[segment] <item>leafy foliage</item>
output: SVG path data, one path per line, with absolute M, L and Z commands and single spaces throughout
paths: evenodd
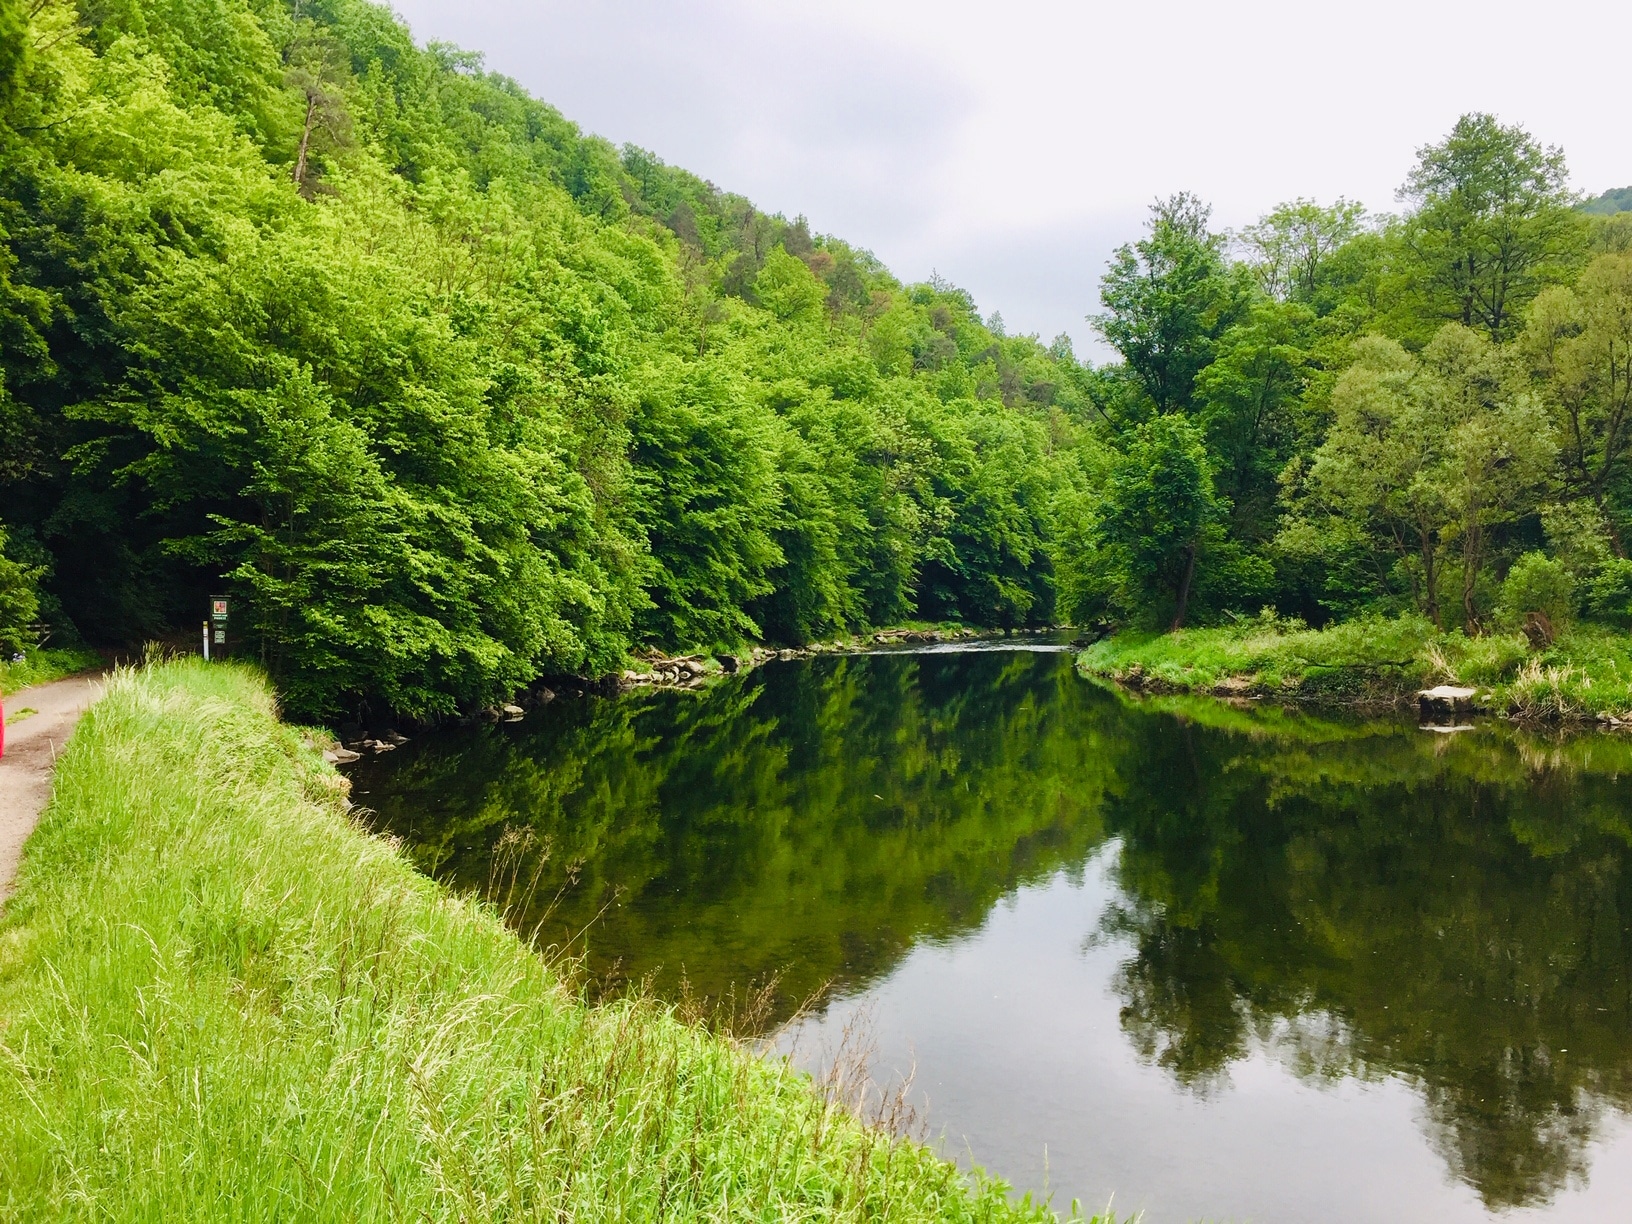
M 967 295 L 943 283 L 904 287 L 866 253 L 777 217 L 634 148 L 615 151 L 453 47 L 418 48 L 387 10 L 356 0 L 296 6 L 139 0 L 84 16 L 63 2 L 3 10 L 23 36 L 0 70 L 20 84 L 0 101 L 0 359 L 4 366 L 0 476 L 20 528 L 50 551 L 49 589 L 93 640 L 188 634 L 208 594 L 233 595 L 239 644 L 268 663 L 295 709 L 326 716 L 370 701 L 424 716 L 493 701 L 541 673 L 612 670 L 632 646 L 712 647 L 764 634 L 791 642 L 922 612 L 986 624 L 1034 623 L 1052 617 L 1052 503 L 1093 441 L 1080 425 L 1083 373 L 1068 351 L 987 329 Z
M 36 585 L 40 574 L 37 568 L 27 566 L 4 555 L 7 539 L 4 529 L 0 526 L 0 655 L 9 660 L 12 655 L 22 653 L 27 645 L 32 644 L 31 626 L 40 610 Z
M 1084 463 L 1083 472 L 1123 473 L 1059 499 L 1058 521 L 1071 524 L 1056 561 L 1067 611 L 1150 623 L 1182 604 L 1173 578 L 1153 583 L 1150 559 L 1131 539 L 1163 553 L 1156 520 L 1126 525 L 1127 465 L 1139 466 L 1148 441 L 1140 422 L 1177 415 L 1200 428 L 1218 514 L 1211 538 L 1196 551 L 1189 613 L 1205 623 L 1265 605 L 1318 626 L 1335 617 L 1419 611 L 1437 626 L 1455 621 L 1470 635 L 1513 613 L 1500 603 L 1509 566 L 1542 548 L 1601 616 L 1622 605 L 1611 562 L 1624 556 L 1632 493 L 1627 467 L 1632 356 L 1632 233 L 1618 217 L 1587 214 L 1574 207 L 1562 153 L 1485 114 L 1467 114 L 1441 142 L 1424 147 L 1398 196 L 1408 209 L 1399 217 L 1369 215 L 1358 202 L 1292 200 L 1232 236 L 1233 264 L 1197 199 L 1183 194 L 1154 206 L 1146 238 L 1120 249 L 1101 285 L 1106 311 L 1094 321 L 1124 360 L 1083 377 L 1098 437 L 1120 460 Z
M 1137 436 L 1110 474 L 1100 530 L 1103 543 L 1122 573 L 1137 586 L 1137 598 L 1145 602 L 1163 600 L 1172 603 L 1172 628 L 1183 627 L 1198 559 L 1219 516 L 1219 504 L 1214 491 L 1209 461 L 1199 430 L 1182 417 L 1160 417 L 1139 427 Z
M 495 701 L 538 675 L 613 671 L 634 647 L 717 649 L 759 636 L 788 644 L 914 616 L 1002 627 L 1088 617 L 1214 621 L 1267 604 L 1318 625 L 1334 615 L 1456 605 L 1470 630 L 1489 619 L 1511 561 L 1547 542 L 1543 508 L 1601 525 L 1602 556 L 1576 531 L 1571 575 L 1586 591 L 1632 525 L 1626 361 L 1632 229 L 1572 207 L 1561 153 L 1479 114 L 1419 153 L 1398 218 L 1369 216 L 1357 202 L 1292 201 L 1232 237 L 1211 230 L 1208 206 L 1184 192 L 1154 206 L 1146 234 L 1118 251 L 1102 281 L 1096 325 L 1122 359 L 1096 369 L 1077 361 L 1067 341 L 1011 335 L 948 282 L 902 285 L 866 251 L 772 214 L 643 150 L 598 140 L 456 47 L 416 47 L 400 21 L 365 0 L 282 3 L 139 1 L 87 9 L 52 0 L 0 8 L 0 487 L 51 618 L 97 642 L 190 638 L 208 595 L 235 598 L 237 646 L 265 660 L 297 710 L 326 717 L 373 702 L 427 717 Z M 1363 492 L 1373 458 L 1387 461 L 1393 491 Z
M 1407 260 L 1415 272 L 1426 315 L 1438 314 L 1465 327 L 1484 329 L 1493 341 L 1508 338 L 1537 287 L 1562 270 L 1579 248 L 1583 228 L 1572 210 L 1563 156 L 1559 149 L 1540 147 L 1521 127 L 1500 125 L 1491 115 L 1464 115 L 1444 142 L 1419 150 L 1419 160 L 1400 192 L 1415 208 L 1402 230 Z
M 1247 285 L 1226 266 L 1222 238 L 1207 231 L 1210 208 L 1194 197 L 1183 193 L 1153 207 L 1148 237 L 1118 250 L 1102 283 L 1102 298 L 1107 309 L 1095 322 L 1103 337 L 1121 353 L 1155 410 L 1160 413 L 1188 410 L 1192 403 L 1195 380 L 1213 359 L 1217 342 L 1242 311 Z
M 1524 627 L 1527 617 L 1539 614 L 1544 617 L 1547 637 L 1564 628 L 1575 618 L 1577 598 L 1573 579 L 1564 564 L 1538 551 L 1524 554 L 1513 565 L 1503 583 L 1500 602 L 1497 609 L 1498 619 L 1512 626 Z

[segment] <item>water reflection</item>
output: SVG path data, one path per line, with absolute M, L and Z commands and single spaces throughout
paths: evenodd
M 1347 736 L 1223 733 L 1190 720 L 1128 717 L 1123 773 L 1144 779 L 1110 797 L 1105 822 L 1125 839 L 1117 874 L 1123 897 L 1106 925 L 1133 938 L 1138 951 L 1119 978 L 1124 1023 L 1137 1048 L 1201 1092 L 1220 1082 L 1256 1036 L 1268 1034 L 1308 1077 L 1407 1075 L 1424 1093 L 1436 1148 L 1493 1208 L 1543 1202 L 1584 1170 L 1580 1157 L 1603 1109 L 1629 1104 L 1629 914 L 1626 743 L 1602 737 L 1548 745 L 1493 727 L 1446 741 L 1405 729 L 1355 729 Z
M 1308 1084 L 1406 1082 L 1424 1101 L 1427 1134 L 1448 1168 L 1491 1209 L 1543 1204 L 1586 1175 L 1586 1154 L 1606 1112 L 1627 1110 L 1632 1082 L 1627 805 L 1632 745 L 1604 735 L 1554 743 L 1497 726 L 1440 738 L 1397 723 L 1360 723 L 1181 699 L 1133 703 L 1079 679 L 1061 655 L 939 652 L 775 664 L 700 695 L 663 693 L 558 705 L 522 723 L 433 736 L 357 769 L 356 789 L 427 868 L 460 887 L 486 888 L 526 829 L 519 880 L 540 864 L 537 890 L 516 918 L 547 944 L 578 938 L 595 974 L 718 996 L 779 973 L 775 1019 L 829 981 L 841 995 L 890 991 L 890 976 L 914 946 L 963 947 L 999 901 L 1081 871 L 1104 846 L 1110 897 L 1074 955 L 1111 957 L 1104 982 L 1118 1000 L 1121 1054 L 1159 1069 L 1177 1098 L 1216 1102 L 1264 1050 Z M 938 1006 L 965 1007 L 955 990 Z
M 915 940 L 949 938 L 979 923 L 996 897 L 1099 844 L 1101 747 L 1087 726 L 1100 697 L 1074 677 L 1062 655 L 980 653 L 877 656 L 775 664 L 703 694 L 649 693 L 608 701 L 565 703 L 526 723 L 451 733 L 358 769 L 356 786 L 387 828 L 403 836 L 420 862 L 460 888 L 482 888 L 493 873 L 495 847 L 506 829 L 524 825 L 549 849 L 550 863 L 521 923 L 548 943 L 572 939 L 580 930 L 595 969 L 620 981 L 652 979 L 661 993 L 674 990 L 683 974 L 692 988 L 708 995 L 778 975 L 777 1020 L 825 984 L 851 990 L 889 969 Z

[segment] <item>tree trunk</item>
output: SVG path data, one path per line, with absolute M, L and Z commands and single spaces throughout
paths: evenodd
M 1482 557 L 1482 532 L 1475 518 L 1474 525 L 1465 532 L 1462 589 L 1462 599 L 1464 615 L 1464 633 L 1471 638 L 1479 633 L 1480 626 L 1474 603 L 1475 586 Z
M 1439 577 L 1435 544 L 1430 533 L 1423 536 L 1421 552 L 1424 564 L 1424 596 L 1425 610 L 1437 629 L 1444 629 L 1438 598 L 1438 583 Z
M 316 95 L 308 93 L 306 115 L 292 175 L 293 182 L 298 186 L 303 184 L 307 166 L 310 137 L 314 128 L 317 105 Z
M 1182 628 L 1185 620 L 1196 560 L 1197 546 L 1193 543 L 1187 548 L 1187 560 L 1184 574 L 1177 595 L 1177 605 L 1170 631 L 1176 632 Z

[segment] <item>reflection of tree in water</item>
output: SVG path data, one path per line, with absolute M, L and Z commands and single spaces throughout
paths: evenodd
M 1105 936 L 1127 938 L 1135 950 L 1118 977 L 1125 1029 L 1139 1052 L 1200 1093 L 1226 1081 L 1229 1065 L 1260 1045 L 1274 1050 L 1304 1076 L 1405 1076 L 1422 1090 L 1433 1140 L 1449 1164 L 1493 1209 L 1543 1202 L 1585 1171 L 1584 1153 L 1604 1108 L 1632 1108 L 1632 959 L 1627 788 L 1616 780 L 1629 763 L 1627 745 L 1603 741 L 1539 750 L 1495 729 L 1448 744 L 1405 729 L 1304 742 L 1295 734 L 1254 738 L 1130 710 L 1118 748 L 1121 762 L 1105 808 L 1107 830 L 1123 838 L 1118 876 L 1125 898 L 1106 918 Z
M 1307 1078 L 1402 1076 L 1420 1087 L 1432 1137 L 1450 1166 L 1493 1207 L 1542 1202 L 1583 1171 L 1583 1154 L 1604 1109 L 1632 1107 L 1631 805 L 1632 745 L 1606 736 L 1550 744 L 1492 728 L 1446 741 L 1393 725 L 1350 725 L 1171 699 L 1133 708 L 1075 678 L 1059 657 L 977 655 L 825 660 L 742 676 L 699 695 L 665 694 L 557 705 L 544 717 L 419 741 L 356 772 L 361 797 L 425 865 L 459 887 L 481 888 L 506 830 L 522 829 L 550 849 L 537 904 L 515 918 L 555 943 L 589 926 L 588 966 L 676 991 L 681 976 L 706 1000 L 784 972 L 772 1020 L 826 981 L 857 988 L 890 969 L 915 942 L 969 931 L 1017 884 L 1081 862 L 1108 833 L 1118 835 L 1120 902 L 1104 931 L 1134 948 L 1118 979 L 1126 1031 L 1138 1051 L 1198 1093 L 1217 1090 L 1239 1058 L 1266 1047 Z
M 1182 1084 L 1205 1096 L 1226 1079 L 1228 1065 L 1250 1052 L 1247 1037 L 1250 1018 L 1233 983 L 1217 970 L 1208 932 L 1154 921 L 1124 907 L 1111 914 L 1107 932 L 1137 937 L 1138 955 L 1122 967 L 1115 984 L 1124 1001 L 1122 1023 L 1138 1052 L 1172 1074 Z
M 515 919 L 550 944 L 588 927 L 589 972 L 624 982 L 650 978 L 660 994 L 674 994 L 681 980 L 705 999 L 725 997 L 780 974 L 780 993 L 770 1018 L 780 1019 L 825 982 L 852 989 L 889 970 L 918 939 L 947 937 L 980 924 L 994 902 L 1021 882 L 1083 860 L 1099 840 L 1099 784 L 1106 757 L 1087 709 L 1115 704 L 1076 678 L 1064 656 L 992 653 L 831 659 L 751 673 L 698 694 L 654 693 L 608 701 L 560 704 L 543 717 L 516 726 L 479 728 L 406 747 L 357 771 L 357 788 L 422 864 L 458 887 L 481 888 L 506 829 L 524 828 L 551 851 L 535 906 Z M 563 892 L 568 864 L 579 864 L 575 880 Z

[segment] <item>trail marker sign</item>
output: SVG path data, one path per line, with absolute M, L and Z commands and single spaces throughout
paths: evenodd
M 229 603 L 226 598 L 214 597 L 211 601 L 210 627 L 206 640 L 220 652 L 224 652 L 227 646 L 227 626 L 229 611 Z M 206 652 L 207 658 L 210 652 Z

